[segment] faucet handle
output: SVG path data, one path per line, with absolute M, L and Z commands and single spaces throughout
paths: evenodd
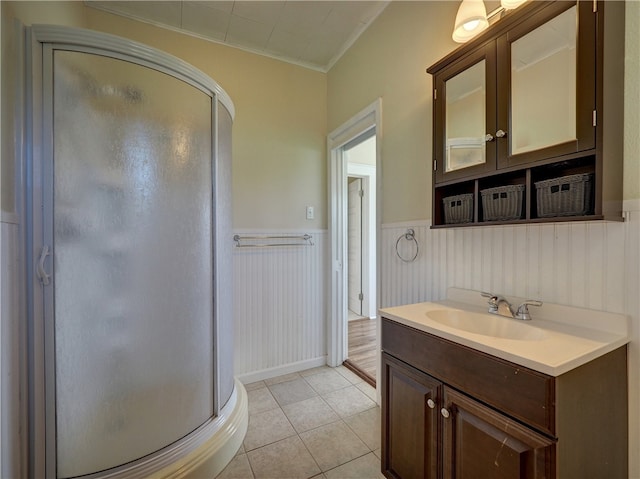
M 519 306 L 516 312 L 515 318 L 522 320 L 531 320 L 531 317 L 528 308 L 529 305 L 534 306 L 542 306 L 543 302 L 536 300 L 526 300 Z
M 481 296 L 484 297 L 489 298 L 488 302 L 489 306 L 489 312 L 492 313 L 496 313 L 498 310 L 498 300 L 499 296 L 495 294 L 487 292 L 480 292 Z

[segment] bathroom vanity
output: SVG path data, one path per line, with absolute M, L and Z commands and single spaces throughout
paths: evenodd
M 626 478 L 628 466 L 627 441 L 627 320 L 625 316 L 546 304 L 530 313 L 534 319 L 526 322 L 487 314 L 475 297 L 480 293 L 451 289 L 445 302 L 416 304 L 382 310 L 382 470 L 386 477 L 393 478 Z

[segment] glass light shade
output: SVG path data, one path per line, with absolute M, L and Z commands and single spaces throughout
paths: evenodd
M 462 43 L 466 42 L 488 27 L 488 22 L 486 12 L 486 8 L 482 0 L 463 0 L 457 12 L 452 38 L 455 42 Z
M 509 10 L 517 8 L 521 5 L 527 1 L 528 0 L 501 0 L 501 5 L 505 10 Z

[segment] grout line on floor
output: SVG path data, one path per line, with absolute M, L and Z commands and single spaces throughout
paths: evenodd
M 255 459 L 261 449 L 271 447 L 277 443 L 295 438 L 302 443 L 306 452 L 313 462 L 314 466 L 321 472 L 309 477 L 322 477 L 326 474 L 335 469 L 346 465 L 354 461 L 358 460 L 371 453 L 379 462 L 379 458 L 374 451 L 369 445 L 376 446 L 375 442 L 372 443 L 368 428 L 376 426 L 371 423 L 367 424 L 370 418 L 363 419 L 364 427 L 358 426 L 361 434 L 366 434 L 362 438 L 360 435 L 348 421 L 354 417 L 376 408 L 379 407 L 364 388 L 370 387 L 363 381 L 353 382 L 353 377 L 351 371 L 328 367 L 324 366 L 297 373 L 289 374 L 263 381 L 258 381 L 249 385 L 249 390 L 257 390 L 264 387 L 271 396 L 275 399 L 273 408 L 268 410 L 262 411 L 258 414 L 279 409 L 282 416 L 284 416 L 288 425 L 292 431 L 288 436 L 271 441 L 249 450 L 244 445 L 244 440 L 241 448 L 243 453 L 237 453 L 236 457 L 244 454 L 245 458 L 249 465 L 249 470 L 246 470 L 247 474 L 251 471 L 251 475 L 255 479 L 257 474 L 264 475 L 265 471 L 261 470 L 256 472 L 255 467 L 250 458 L 250 453 Z M 321 467 L 317 457 L 313 454 L 306 442 L 302 439 L 302 435 L 340 422 L 349 431 L 353 434 L 354 440 L 356 439 L 366 447 L 367 452 L 360 454 L 360 451 L 356 452 L 357 456 L 336 465 L 325 471 Z M 336 417 L 323 417 L 324 412 L 318 411 L 319 419 L 318 424 L 306 430 L 299 432 L 294 425 L 292 418 L 289 417 L 285 411 L 286 406 L 317 398 L 323 406 Z M 325 396 L 330 395 L 339 395 L 339 391 L 352 387 L 372 401 L 373 405 L 368 407 L 368 403 L 364 403 L 365 408 L 345 416 L 342 416 L 339 411 L 328 402 Z M 272 388 L 279 389 L 278 394 L 282 399 L 283 391 L 286 395 L 286 387 L 282 386 L 278 386 L 287 382 L 293 382 L 303 378 L 305 380 L 300 384 L 304 384 L 309 388 L 305 391 L 312 396 L 283 405 L 276 399 L 276 395 Z M 309 379 L 319 374 L 326 373 L 330 371 L 335 371 L 344 381 L 337 381 L 335 376 L 328 374 L 326 377 L 328 389 L 322 394 L 318 391 L 322 390 L 322 379 L 315 381 Z M 275 416 L 278 416 L 279 425 L 284 426 L 285 422 L 283 422 L 278 414 L 274 412 L 274 420 L 276 420 Z M 262 396 L 254 394 L 254 400 L 261 401 L 255 397 L 266 399 L 265 395 Z M 304 387 L 300 397 L 305 397 Z M 280 466 L 274 465 L 274 467 L 283 467 L 281 462 Z M 353 423 L 358 425 L 358 421 L 354 420 Z M 308 462 L 308 457 L 303 460 Z M 323 423 L 324 419 L 329 422 Z M 311 384 L 316 384 L 316 388 Z M 265 439 L 269 439 L 268 434 Z M 311 465 L 311 461 L 306 464 Z M 340 386 L 335 387 L 336 383 Z M 263 454 L 268 453 L 264 450 Z M 367 477 L 362 479 L 371 479 Z M 336 462 L 344 459 L 344 457 Z M 260 467 L 264 467 L 263 463 Z M 290 410 L 291 413 L 295 412 Z

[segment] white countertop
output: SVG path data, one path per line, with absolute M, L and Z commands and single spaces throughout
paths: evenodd
M 477 313 L 487 313 L 488 307 L 485 298 L 481 297 L 479 292 L 454 288 L 450 288 L 444 301 L 419 303 L 380 309 L 381 316 L 402 324 L 478 350 L 552 376 L 559 376 L 613 350 L 629 342 L 629 318 L 622 314 L 598 311 L 546 303 L 541 307 L 530 307 L 532 321 L 526 321 L 504 318 L 505 321 L 517 321 L 517 328 L 537 328 L 545 332 L 537 339 L 531 340 L 509 339 L 473 333 L 445 325 L 428 317 L 427 312 L 439 310 L 459 310 Z M 507 297 L 516 308 L 524 299 Z

